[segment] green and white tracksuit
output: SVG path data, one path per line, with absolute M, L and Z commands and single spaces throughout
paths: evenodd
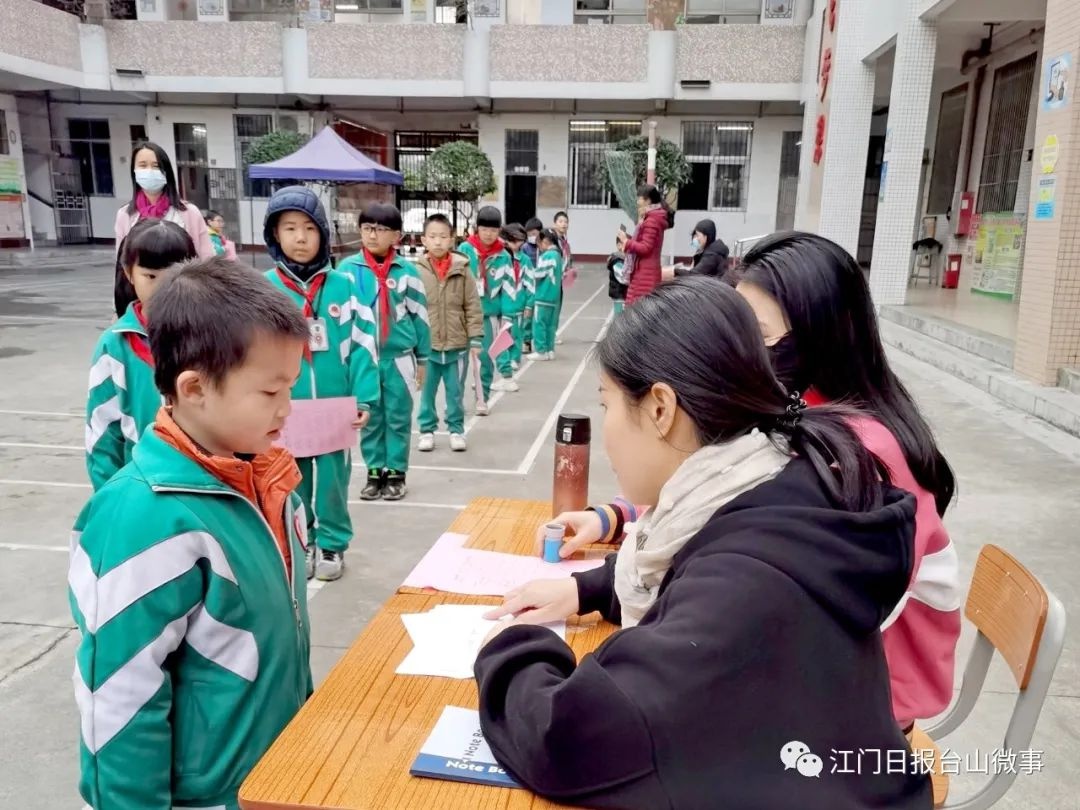
M 253 503 L 149 430 L 134 450 L 132 462 L 93 496 L 78 518 L 72 538 L 69 577 L 69 600 L 81 637 L 73 680 L 81 721 L 81 794 L 95 810 L 169 810 L 176 807 L 237 808 L 237 791 L 245 778 L 312 691 L 303 553 L 304 509 L 293 495 L 284 514 L 293 562 L 288 568 L 266 519 Z
M 546 353 L 554 351 L 557 327 L 558 309 L 562 289 L 563 271 L 563 263 L 561 253 L 553 247 L 541 255 L 535 273 L 534 333 L 533 337 L 534 350 L 539 353 Z
M 484 402 L 489 400 L 495 365 L 487 351 L 505 323 L 512 323 L 517 312 L 516 303 L 517 285 L 514 275 L 512 258 L 507 250 L 502 250 L 488 257 L 481 268 L 479 254 L 473 244 L 465 242 L 457 249 L 469 258 L 471 270 L 481 297 L 484 320 L 483 350 L 481 354 L 481 381 Z M 513 372 L 509 352 L 505 352 L 498 357 L 499 372 L 504 377 L 511 377 Z
M 515 362 L 520 363 L 522 355 L 522 327 L 523 315 L 526 305 L 526 295 L 524 289 L 525 265 L 528 260 L 523 251 L 512 255 L 512 268 L 515 285 L 515 295 L 513 305 L 511 309 L 512 331 L 514 343 L 506 353 L 511 364 Z M 500 372 L 503 367 L 500 363 Z M 500 361 L 504 358 L 500 357 Z
M 371 410 L 371 417 L 361 436 L 361 449 L 368 471 L 389 471 L 404 474 L 408 469 L 414 400 L 417 394 L 416 381 L 418 366 L 426 364 L 431 350 L 431 340 L 424 284 L 413 264 L 400 256 L 395 257 L 383 286 L 363 253 L 345 259 L 339 269 L 355 278 L 357 298 L 374 313 L 379 344 L 380 397 Z M 382 303 L 382 295 L 386 295 L 386 309 Z
M 533 310 L 535 302 L 535 267 L 526 252 L 522 251 L 517 254 L 520 265 L 520 280 L 518 290 L 520 309 L 518 335 L 515 345 L 515 358 L 520 362 L 523 350 L 523 343 L 532 341 L 532 332 Z
M 358 410 L 372 411 L 380 392 L 375 320 L 370 308 L 356 299 L 353 277 L 327 267 L 313 275 L 306 284 L 282 265 L 266 273 L 269 280 L 293 299 L 301 309 L 310 306 L 309 319 L 321 324 L 326 340 L 313 340 L 303 359 L 299 378 L 292 391 L 293 400 L 355 396 Z M 347 503 L 351 468 L 351 451 L 343 450 L 314 457 L 297 459 L 303 479 L 298 491 L 308 512 L 309 532 L 318 549 L 343 552 L 348 548 L 354 534 Z
M 146 329 L 139 317 L 136 304 L 132 304 L 120 319 L 101 335 L 94 352 L 89 378 L 85 434 L 86 462 L 90 480 L 95 491 L 99 489 L 130 460 L 133 448 L 145 430 L 153 421 L 163 401 L 154 381 L 154 369 L 148 346 Z

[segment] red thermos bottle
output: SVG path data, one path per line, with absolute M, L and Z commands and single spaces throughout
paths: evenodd
M 556 432 L 553 487 L 553 517 L 567 511 L 581 511 L 588 507 L 588 490 L 590 455 L 591 426 L 589 417 L 577 414 L 561 414 L 558 419 Z

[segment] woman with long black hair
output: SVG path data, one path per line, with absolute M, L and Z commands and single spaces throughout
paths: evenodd
M 616 237 L 619 250 L 626 255 L 628 282 L 626 305 L 630 306 L 638 299 L 649 293 L 659 285 L 662 279 L 661 256 L 665 232 L 674 225 L 674 214 L 665 204 L 662 193 L 655 185 L 645 184 L 637 189 L 637 205 L 639 220 L 632 237 L 624 230 L 619 231 Z
M 881 480 L 872 457 L 848 424 L 854 414 L 832 405 L 808 410 L 775 379 L 749 307 L 730 287 L 713 278 L 692 277 L 665 284 L 615 319 L 598 347 L 604 445 L 622 490 L 633 502 L 657 504 L 604 566 L 568 579 L 533 582 L 511 593 L 488 617 L 515 616 L 490 635 L 475 662 L 483 733 L 500 762 L 524 785 L 551 799 L 598 808 L 826 808 L 855 807 L 930 808 L 930 780 L 913 772 L 818 776 L 830 750 L 908 751 L 891 711 L 888 674 L 878 627 L 904 594 L 912 564 L 914 498 Z M 565 642 L 540 624 L 595 611 L 624 626 L 579 663 Z

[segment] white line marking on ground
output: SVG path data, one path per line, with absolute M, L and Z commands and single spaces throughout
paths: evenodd
M 70 550 L 68 546 L 56 546 L 12 543 L 6 543 L 0 542 L 0 550 L 21 551 L 30 551 L 59 552 L 68 553 Z
M 400 501 L 388 501 L 378 500 L 374 501 L 354 500 L 349 500 L 348 505 L 357 505 L 391 507 L 412 507 L 424 509 L 444 509 L 458 511 L 463 511 L 467 506 L 463 504 L 448 504 L 412 501 L 413 500 L 404 499 Z
M 109 325 L 108 318 L 77 317 L 63 316 L 44 316 L 22 315 L 0 314 L 0 321 L 58 322 L 66 322 L 92 325 L 103 329 Z
M 35 486 L 57 488 L 90 489 L 91 485 L 88 483 L 76 483 L 58 482 L 42 481 L 19 479 L 0 479 L 0 485 L 19 486 Z
M 573 374 L 538 432 L 532 444 L 516 471 L 522 475 L 528 475 L 539 453 L 549 440 L 558 417 L 576 386 L 579 382 L 590 360 L 590 354 L 586 353 L 579 363 Z M 597 335 L 597 340 L 605 333 L 611 318 L 609 314 Z
M 62 445 L 10 442 L 6 442 L 0 441 L 0 448 L 11 448 L 34 449 L 85 452 L 85 447 L 70 445 Z
M 27 416 L 34 416 L 55 417 L 68 418 L 85 419 L 85 413 L 56 412 L 44 411 L 18 410 L 0 409 L 0 415 Z
M 307 581 L 307 601 L 310 603 L 314 597 L 328 583 L 325 581 L 313 578 Z

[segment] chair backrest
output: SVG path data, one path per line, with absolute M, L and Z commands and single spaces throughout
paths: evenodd
M 1046 590 L 1032 574 L 1012 556 L 997 546 L 987 545 L 982 549 L 977 562 L 965 608 L 965 615 L 1003 657 L 1009 666 L 1020 689 L 1027 689 L 1049 610 L 1049 598 Z
M 1061 602 L 1012 556 L 998 547 L 989 544 L 980 551 L 964 613 L 979 631 L 964 673 L 959 698 L 944 718 L 925 732 L 935 741 L 948 736 L 968 717 L 982 689 L 995 650 L 1000 651 L 1020 688 L 1002 745 L 980 744 L 981 751 L 1002 749 L 1017 756 L 1028 749 L 1064 643 L 1066 616 Z M 978 792 L 963 802 L 944 804 L 945 810 L 986 810 L 1002 798 L 1015 780 L 1017 773 L 1013 768 L 995 772 Z

